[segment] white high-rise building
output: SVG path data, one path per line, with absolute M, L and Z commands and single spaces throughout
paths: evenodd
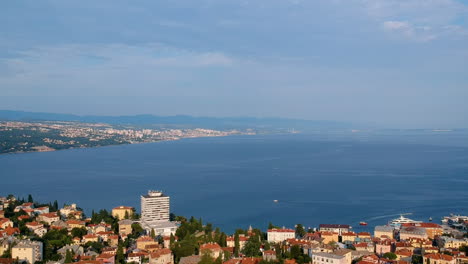
M 153 191 L 149 190 L 147 195 L 141 195 L 141 220 L 148 223 L 158 221 L 169 221 L 170 205 L 170 197 L 165 195 L 160 191 Z
M 170 219 L 170 200 L 169 196 L 165 195 L 160 191 L 149 191 L 147 195 L 141 195 L 141 223 L 142 227 L 148 232 L 154 231 L 156 235 L 160 235 L 167 236 L 171 234 L 174 234 L 178 227 L 178 223 L 169 221 Z

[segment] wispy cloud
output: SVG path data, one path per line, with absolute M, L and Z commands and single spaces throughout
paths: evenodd
M 455 0 L 407 0 L 403 1 L 399 0 L 358 0 L 358 3 L 362 5 L 365 9 L 367 14 L 377 22 L 382 24 L 385 31 L 400 35 L 409 40 L 425 42 L 448 36 L 455 37 L 466 36 L 465 31 L 462 25 L 457 24 L 458 19 L 468 14 L 468 7 L 460 2 Z
M 407 39 L 424 42 L 432 40 L 437 37 L 432 31 L 430 27 L 426 26 L 427 27 L 417 27 L 405 21 L 385 21 L 383 24 L 383 28 L 387 31 L 391 33 L 396 33 L 402 36 Z

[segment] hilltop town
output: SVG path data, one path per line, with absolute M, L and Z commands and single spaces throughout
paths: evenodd
M 219 130 L 200 128 L 183 128 L 165 127 L 151 128 L 132 126 L 114 125 L 102 123 L 65 122 L 61 121 L 22 122 L 14 121 L 0 121 L 0 137 L 2 140 L 0 143 L 0 153 L 37 152 L 50 151 L 74 148 L 82 148 L 102 146 L 176 140 L 184 138 L 207 137 L 213 137 L 235 135 L 248 135 L 257 134 L 254 130 L 250 129 L 238 130 L 233 129 L 225 130 Z
M 194 217 L 187 218 L 170 213 L 170 197 L 159 191 L 149 191 L 147 195 L 141 195 L 141 210 L 138 214 L 132 206 L 118 205 L 110 211 L 104 209 L 86 216 L 82 209 L 75 204 L 65 205 L 59 209 L 58 202 L 44 203 L 35 201 L 31 195 L 26 199 L 19 199 L 11 195 L 0 197 L 0 263 L 55 264 L 71 263 L 82 264 L 118 264 L 122 263 L 149 264 L 359 264 L 459 264 L 468 263 L 468 216 L 447 216 L 441 224 L 429 222 L 425 223 L 401 217 L 398 223 L 392 223 L 375 226 L 373 234 L 366 232 L 354 233 L 350 225 L 330 223 L 306 230 L 302 224 L 297 224 L 294 229 L 276 226 L 270 223 L 266 231 L 256 228 L 238 229 L 232 234 L 227 234 L 212 225 Z

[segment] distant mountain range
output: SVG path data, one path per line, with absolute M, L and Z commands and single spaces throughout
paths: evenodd
M 152 126 L 159 125 L 174 126 L 197 127 L 217 129 L 252 128 L 300 130 L 319 129 L 344 129 L 355 128 L 351 123 L 331 121 L 317 121 L 297 119 L 281 118 L 230 117 L 197 117 L 185 115 L 167 116 L 158 116 L 145 114 L 143 115 L 121 116 L 84 116 L 69 114 L 46 113 L 5 110 L 0 110 L 0 120 L 23 121 L 71 121 L 91 123 L 106 123 L 116 125 L 131 125 Z

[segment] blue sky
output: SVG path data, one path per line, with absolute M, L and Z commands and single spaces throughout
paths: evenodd
M 468 2 L 459 0 L 211 0 L 106 1 L 18 0 L 2 2 L 0 10 L 0 108 L 5 109 L 83 114 L 122 115 L 147 113 L 161 115 L 187 114 L 199 116 L 273 116 L 372 123 L 390 127 L 468 127 Z

